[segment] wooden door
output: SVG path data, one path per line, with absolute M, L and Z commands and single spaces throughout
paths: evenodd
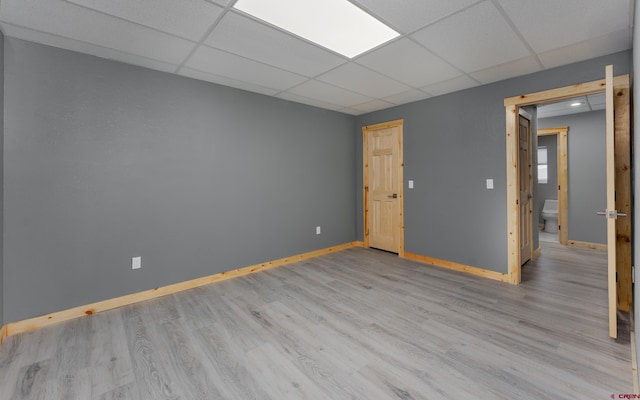
M 403 200 L 402 169 L 402 120 L 369 126 L 363 128 L 365 160 L 365 186 L 364 190 L 365 202 L 365 242 L 366 246 L 393 252 L 402 255 L 403 243 L 403 237 L 402 204 Z
M 608 302 L 609 324 L 609 334 L 611 338 L 617 338 L 617 296 L 616 273 L 616 224 L 617 214 L 615 200 L 615 149 L 614 116 L 613 77 L 613 65 L 607 65 L 605 72 L 605 76 L 606 88 L 605 92 L 606 98 L 606 175 L 607 197 L 607 207 L 603 214 L 607 219 L 607 242 L 608 264 Z
M 520 209 L 520 265 L 524 264 L 531 258 L 532 248 L 532 176 L 531 167 L 532 169 L 531 145 L 530 121 L 520 114 L 519 119 L 519 150 L 520 180 L 519 184 L 520 188 L 520 195 L 519 199 Z
M 617 285 L 616 290 L 618 311 L 630 312 L 633 298 L 632 279 L 632 242 L 631 223 L 632 219 L 631 198 L 631 145 L 630 122 L 630 87 L 628 79 L 614 78 L 614 131 L 615 153 L 615 208 L 618 214 L 622 213 L 627 216 L 616 219 L 616 259 Z

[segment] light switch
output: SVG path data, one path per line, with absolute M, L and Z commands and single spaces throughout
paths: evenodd
M 413 189 L 414 187 L 414 181 L 412 180 L 408 180 L 408 187 L 409 189 Z
M 486 188 L 489 189 L 493 189 L 494 187 L 493 179 L 486 179 Z

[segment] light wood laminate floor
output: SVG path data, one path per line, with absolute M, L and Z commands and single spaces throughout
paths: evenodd
M 117 309 L 8 338 L 0 350 L 0 399 L 403 399 L 608 399 L 612 394 L 633 392 L 627 321 L 623 321 L 618 342 L 608 339 L 605 254 L 599 251 L 571 248 L 558 252 L 559 245 L 545 244 L 542 258 L 523 267 L 523 284 L 518 287 L 405 260 L 384 252 L 357 248 Z

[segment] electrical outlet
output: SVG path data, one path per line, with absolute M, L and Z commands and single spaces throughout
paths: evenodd
M 320 235 L 321 233 L 321 228 L 322 227 L 318 226 L 316 228 L 316 235 Z
M 133 257 L 132 260 L 132 269 L 140 269 L 141 267 L 141 257 Z

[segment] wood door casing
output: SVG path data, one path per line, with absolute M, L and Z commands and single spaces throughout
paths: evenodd
M 402 121 L 394 121 L 390 122 L 363 127 L 365 221 L 365 245 L 403 255 L 403 220 L 402 216 L 403 204 L 402 163 Z
M 605 216 L 607 219 L 607 245 L 608 263 L 607 267 L 608 275 L 608 300 L 609 322 L 609 336 L 614 339 L 617 338 L 617 303 L 616 260 L 616 219 L 612 214 L 616 212 L 615 173 L 615 145 L 614 106 L 613 65 L 607 65 L 605 71 L 605 77 L 606 83 L 605 87 L 606 121 L 606 186 L 607 196 Z

